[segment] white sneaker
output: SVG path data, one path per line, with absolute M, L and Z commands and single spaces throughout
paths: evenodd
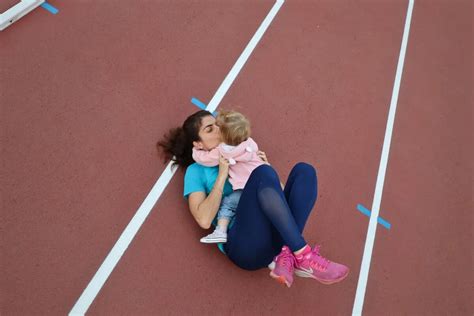
M 214 232 L 200 239 L 200 242 L 203 243 L 223 243 L 227 242 L 227 233 L 216 229 Z

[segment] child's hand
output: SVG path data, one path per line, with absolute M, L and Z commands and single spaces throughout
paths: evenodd
M 258 151 L 257 154 L 260 159 L 265 163 L 269 165 L 271 164 L 269 163 L 267 158 L 265 152 L 261 151 Z

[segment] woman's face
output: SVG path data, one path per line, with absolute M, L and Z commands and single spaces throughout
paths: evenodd
M 202 118 L 201 121 L 201 125 L 198 133 L 201 140 L 193 142 L 193 146 L 199 149 L 207 150 L 207 151 L 211 150 L 215 148 L 220 144 L 221 140 L 221 135 L 215 119 L 213 116 L 209 115 Z

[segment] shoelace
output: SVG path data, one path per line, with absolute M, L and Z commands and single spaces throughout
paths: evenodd
M 326 270 L 330 262 L 331 261 L 327 259 L 320 255 L 319 250 L 320 252 L 320 245 L 315 245 L 310 254 L 310 266 L 319 270 L 324 271 Z
M 281 261 L 281 265 L 286 268 L 289 268 L 294 267 L 295 263 L 295 259 L 293 255 L 292 254 L 285 251 L 281 251 L 283 252 L 277 257 L 277 261 L 280 263 Z

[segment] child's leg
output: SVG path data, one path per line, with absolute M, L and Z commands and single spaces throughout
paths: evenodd
M 227 196 L 223 198 L 217 217 L 217 228 L 226 233 L 231 219 L 235 216 L 235 212 L 241 196 L 242 190 L 236 190 Z
M 199 240 L 203 243 L 223 243 L 227 242 L 227 232 L 229 223 L 231 219 L 235 214 L 235 210 L 239 201 L 241 193 L 241 189 L 233 192 L 229 195 L 223 198 L 217 217 L 217 226 L 214 231 L 214 232 L 204 237 Z
M 230 219 L 226 218 L 221 218 L 217 220 L 217 225 L 216 229 L 218 229 L 223 232 L 227 232 L 229 221 L 230 223 Z

